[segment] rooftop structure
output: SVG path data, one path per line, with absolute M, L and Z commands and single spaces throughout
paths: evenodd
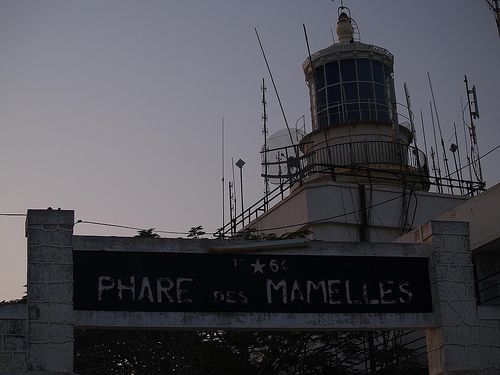
M 419 225 L 485 189 L 479 164 L 474 119 L 478 118 L 475 88 L 470 89 L 466 80 L 468 108 L 471 115 L 469 127 L 471 148 L 469 162 L 470 179 L 464 178 L 458 148 L 455 142 L 447 152 L 441 135 L 440 148 L 436 137 L 429 154 L 425 141 L 425 152 L 417 145 L 414 119 L 408 89 L 405 84 L 405 106 L 397 101 L 394 82 L 394 56 L 384 48 L 361 42 L 358 28 L 347 7 L 342 6 L 338 8 L 337 42 L 308 56 L 302 65 L 310 99 L 312 132 L 305 134 L 300 130 L 288 128 L 273 134 L 264 145 L 262 152 L 263 177 L 266 181 L 266 196 L 236 216 L 222 228 L 223 235 L 234 234 L 246 225 L 274 229 L 284 226 L 282 222 L 262 226 L 256 219 L 265 213 L 264 222 L 269 220 L 269 210 L 282 210 L 295 195 L 299 196 L 312 188 L 323 189 L 322 195 L 336 196 L 342 200 L 334 202 L 338 209 L 342 203 L 343 208 L 337 216 L 347 221 L 346 217 L 354 216 L 353 225 L 360 225 L 359 210 L 370 210 L 369 202 L 346 204 L 344 195 L 366 187 L 372 200 L 378 193 L 387 199 L 402 200 L 401 217 L 381 219 L 379 224 L 384 227 L 391 221 L 390 238 L 405 232 L 413 225 Z M 284 215 L 288 219 L 306 225 L 287 225 L 287 230 L 309 227 L 306 223 L 330 217 L 313 214 L 310 206 L 304 215 Z M 441 131 L 437 109 L 434 104 L 433 129 L 436 134 L 436 126 Z M 439 197 L 440 204 L 427 205 L 425 197 Z M 447 154 L 451 151 L 456 169 L 450 169 Z M 268 188 L 269 180 L 277 186 L 274 190 Z M 324 189 L 341 189 L 337 193 L 324 191 Z M 348 206 L 352 208 L 353 214 L 349 214 Z M 432 94 L 432 84 L 429 75 L 429 82 Z M 412 202 L 412 196 L 420 203 Z M 389 237 L 381 236 L 385 241 Z

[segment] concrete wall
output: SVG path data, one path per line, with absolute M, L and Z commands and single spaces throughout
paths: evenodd
M 374 329 L 415 328 L 426 329 L 427 353 L 431 375 L 481 375 L 500 374 L 500 309 L 495 306 L 477 306 L 474 293 L 474 279 L 467 223 L 431 222 L 401 238 L 397 244 L 311 242 L 309 247 L 279 250 L 280 253 L 356 256 L 428 256 L 433 303 L 433 313 L 399 314 L 365 313 L 345 314 L 308 314 L 210 313 L 169 313 L 73 311 L 72 291 L 73 273 L 73 250 L 202 252 L 242 244 L 242 242 L 197 240 L 149 239 L 73 236 L 73 211 L 41 211 L 29 211 L 26 226 L 28 241 L 28 305 L 10 305 L 0 307 L 0 374 L 29 374 L 60 375 L 73 373 L 73 327 L 199 328 L 310 329 Z M 261 254 L 276 253 L 267 249 Z
M 73 270 L 73 235 L 74 211 L 29 210 L 26 222 L 26 231 L 28 247 L 28 267 L 27 282 L 28 304 L 28 370 L 33 371 L 62 374 L 71 374 L 73 370 Z
M 476 302 L 473 269 L 469 239 L 468 223 L 439 222 L 433 221 L 399 239 L 398 242 L 424 243 L 431 246 L 430 260 L 431 282 L 434 308 L 438 321 L 438 326 L 426 331 L 427 352 L 430 375 L 473 375 L 500 374 L 500 307 L 486 306 L 478 306 Z
M 0 375 L 7 375 L 24 374 L 27 369 L 28 340 L 27 339 L 27 307 L 26 303 L 15 303 L 11 304 L 0 304 Z
M 500 227 L 498 223 L 500 220 L 500 183 L 481 193 L 481 194 L 470 199 L 458 206 L 442 214 L 436 218 L 437 220 L 454 221 L 461 221 L 469 223 L 470 231 L 470 237 L 471 247 L 473 251 L 479 250 L 483 247 L 491 243 L 500 239 Z M 500 242 L 496 248 L 488 249 L 484 250 L 493 251 L 500 253 Z
M 313 233 L 311 238 L 317 240 L 355 242 L 359 241 L 358 230 L 359 218 L 359 189 L 357 185 L 332 182 L 324 182 L 315 184 L 307 184 L 292 191 L 291 195 L 255 220 L 250 226 L 264 231 L 279 234 L 292 231 L 307 226 Z M 391 242 L 400 236 L 403 212 L 403 201 L 408 206 L 406 210 L 406 221 L 407 229 L 411 226 L 415 228 L 443 213 L 450 210 L 467 201 L 466 197 L 417 191 L 403 195 L 401 190 L 373 188 L 372 192 L 366 184 L 366 205 L 368 209 L 369 242 Z M 313 222 L 312 224 L 293 225 L 293 224 Z M 273 229 L 273 228 L 291 225 L 290 227 Z

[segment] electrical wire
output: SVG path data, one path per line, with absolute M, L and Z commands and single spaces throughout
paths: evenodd
M 81 220 L 77 220 L 74 224 L 89 224 L 110 227 L 133 230 L 137 231 L 146 230 L 146 228 L 142 228 L 123 225 L 117 224 L 99 222 L 93 221 Z M 153 230 L 154 233 L 174 234 L 179 235 L 186 235 L 190 233 L 188 232 L 172 231 L 162 230 Z M 212 235 L 216 233 L 212 232 L 206 232 L 204 233 Z
M 467 167 L 478 161 L 495 151 L 500 148 L 500 144 L 495 147 L 479 157 L 458 169 L 458 170 L 453 172 L 443 178 L 447 178 L 451 176 L 451 174 L 455 173 L 459 171 L 460 171 L 466 167 Z
M 362 210 L 358 209 L 352 211 L 323 218 L 309 221 L 286 225 L 261 229 L 257 231 L 266 231 L 278 229 L 284 229 L 292 227 L 313 224 L 333 219 L 342 217 L 360 212 Z M 87 224 L 133 230 L 138 231 L 146 229 L 142 228 L 116 224 L 84 220 L 77 220 L 74 224 Z M 500 148 L 500 144 L 499 144 L 484 154 L 469 163 L 464 165 L 459 170 L 466 168 L 471 164 L 489 155 Z M 401 198 L 403 194 L 397 196 L 375 204 L 372 204 L 366 208 L 370 209 Z M 163 230 L 154 230 L 155 233 L 173 234 L 180 235 L 186 235 L 190 232 L 171 231 Z M 26 217 L 28 214 L 18 213 L 0 213 L 0 216 L 11 217 Z M 212 235 L 216 234 L 216 232 L 206 232 L 206 234 Z M 411 192 L 417 200 L 417 198 L 414 191 Z M 411 222 L 413 223 L 415 215 L 415 211 Z M 449 177 L 448 175 L 443 178 Z

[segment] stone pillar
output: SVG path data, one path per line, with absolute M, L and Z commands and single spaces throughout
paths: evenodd
M 5 304 L 0 304 L 0 375 L 9 375 L 21 373 L 27 370 L 27 305 L 22 301 Z
M 26 222 L 26 233 L 28 249 L 27 291 L 28 303 L 28 371 L 42 371 L 49 374 L 73 374 L 73 346 L 74 342 L 73 327 L 73 261 L 72 256 L 74 215 L 73 211 L 47 209 L 49 210 L 28 210 Z
M 438 319 L 439 327 L 426 332 L 428 362 L 430 375 L 480 375 L 494 373 L 493 364 L 488 356 L 492 355 L 491 347 L 486 346 L 482 334 L 483 327 L 478 323 L 477 305 L 475 296 L 473 266 L 470 249 L 468 224 L 461 222 L 444 222 L 432 221 L 422 227 L 416 233 L 420 238 L 416 241 L 431 244 L 429 260 L 433 305 L 434 311 Z

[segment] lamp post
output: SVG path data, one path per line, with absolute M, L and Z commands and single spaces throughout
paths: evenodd
M 240 159 L 234 164 L 239 168 L 240 172 L 240 187 L 241 203 L 241 207 L 242 223 L 242 227 L 244 224 L 244 209 L 243 192 L 242 173 L 242 169 L 245 164 L 245 162 L 241 159 Z

